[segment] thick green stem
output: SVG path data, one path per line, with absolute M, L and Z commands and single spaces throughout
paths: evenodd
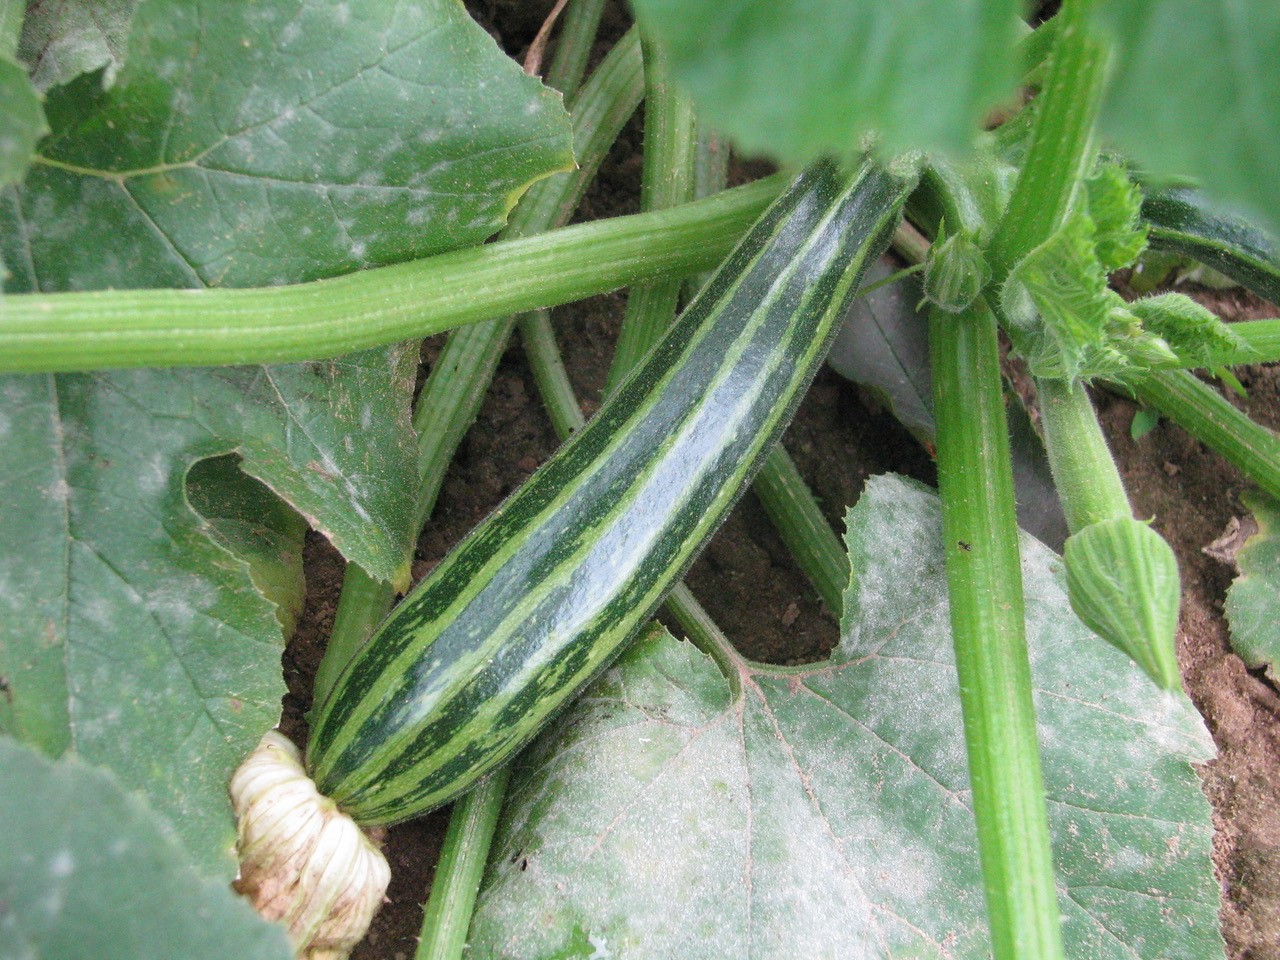
M 1062 380 L 1045 379 L 1037 381 L 1045 443 L 1057 491 L 1071 532 L 1075 533 L 1091 524 L 1114 518 L 1131 516 L 1129 502 L 1092 405 L 1083 385 Z
M 437 866 L 429 900 L 425 906 L 420 941 L 414 960 L 458 960 L 464 955 L 471 918 L 509 780 L 509 768 L 504 767 L 494 772 L 458 801 L 453 809 Z
M 547 312 L 539 311 L 522 317 L 520 325 L 521 340 L 538 389 L 557 435 L 563 440 L 579 430 L 587 420 L 578 403 L 562 359 Z
M 682 207 L 583 224 L 331 279 L 284 287 L 244 289 L 115 291 L 10 295 L 0 299 L 0 372 L 59 372 L 142 366 L 181 366 L 284 362 L 332 357 L 360 349 L 420 337 L 499 316 L 570 302 L 656 277 L 688 275 L 717 265 L 786 183 L 785 175 L 777 175 Z
M 552 61 L 547 70 L 545 77 L 546 84 L 564 95 L 566 103 L 576 109 L 575 99 L 585 73 L 605 6 L 605 0 L 574 0 L 564 11 Z
M 1066 0 L 1055 20 L 1057 35 L 1049 65 L 1047 80 L 1039 96 L 1037 116 L 1027 156 L 1007 209 L 994 237 L 989 255 L 995 285 L 1001 284 L 1017 261 L 1049 237 L 1063 221 L 1088 162 L 1093 125 L 1105 83 L 1107 59 L 1105 46 L 1089 32 L 1087 16 L 1091 0 Z
M 420 484 L 414 531 L 421 529 L 431 512 L 450 461 L 476 414 L 517 319 L 501 317 L 453 332 L 418 398 L 413 424 L 420 440 L 418 453 Z M 636 110 L 643 90 L 642 65 L 634 31 L 616 45 L 579 94 L 573 119 L 577 170 L 535 184 L 512 212 L 507 233 L 532 236 L 566 221 L 573 211 L 567 199 L 580 197 L 630 115 Z M 313 703 L 317 708 L 325 702 L 346 665 L 388 611 L 395 594 L 389 585 L 374 581 L 356 565 L 348 565 L 332 633 L 315 680 Z
M 1189 373 L 1174 371 L 1153 373 L 1136 382 L 1134 391 L 1143 404 L 1155 409 L 1222 456 L 1271 496 L 1280 498 L 1280 436 L 1255 422 L 1232 405 L 1214 390 Z
M 697 141 L 695 147 L 693 165 L 693 199 L 701 199 L 718 193 L 727 188 L 729 163 L 731 152 L 729 142 L 704 125 L 697 125 Z M 685 278 L 683 296 L 686 302 L 692 299 L 711 277 L 713 270 Z
M 937 457 L 952 627 L 979 844 L 994 957 L 998 960 L 1060 960 L 1064 957 L 1049 838 L 1047 811 L 1040 765 L 1025 631 L 1023 597 L 1008 436 L 1001 383 L 995 318 L 981 298 L 961 315 L 930 311 L 929 330 L 937 436 Z
M 800 474 L 793 460 L 779 442 L 769 456 L 754 481 L 752 489 L 789 550 L 829 610 L 838 618 L 841 614 L 844 594 L 850 579 L 848 555 L 822 512 L 817 500 Z
M 746 665 L 746 661 L 684 584 L 680 583 L 673 590 L 667 602 L 667 609 L 696 648 L 713 659 L 728 682 L 735 697 L 741 692 L 742 678 Z
M 641 209 L 647 211 L 665 209 L 689 202 L 693 197 L 696 139 L 693 109 L 689 97 L 670 83 L 665 60 L 656 46 L 646 41 L 643 45 L 645 62 L 645 132 L 641 194 Z M 613 360 L 606 379 L 605 394 L 609 395 L 670 325 L 675 315 L 682 279 L 671 277 L 635 285 L 631 289 Z

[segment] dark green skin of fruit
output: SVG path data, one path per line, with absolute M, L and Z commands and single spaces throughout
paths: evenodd
M 1214 208 L 1197 191 L 1186 189 L 1170 189 L 1149 194 L 1142 204 L 1142 220 L 1147 227 L 1150 247 L 1188 256 L 1215 269 L 1273 303 L 1280 304 L 1280 251 L 1274 238 L 1245 221 Z
M 868 162 L 849 174 L 824 161 L 812 166 L 766 211 L 703 291 L 591 422 L 470 535 L 407 597 L 349 664 L 320 713 L 308 748 L 308 767 L 320 789 L 362 824 L 385 824 L 406 820 L 447 802 L 518 751 L 581 689 L 604 670 L 651 615 L 709 538 L 779 437 L 822 360 L 866 266 L 884 251 L 911 183 Z

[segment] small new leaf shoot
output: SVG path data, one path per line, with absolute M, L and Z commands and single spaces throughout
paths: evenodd
M 924 268 L 924 290 L 926 299 L 947 313 L 960 313 L 970 306 L 990 280 L 991 272 L 977 240 L 965 230 L 946 237 L 944 223 L 940 229 L 937 242 L 932 246 Z
M 1145 248 L 1147 240 L 1145 227 L 1138 225 L 1142 196 L 1140 190 L 1128 177 L 1123 167 L 1105 162 L 1094 176 L 1084 182 L 1089 215 L 1094 227 L 1095 251 L 1104 270 L 1109 272 L 1133 265 Z
M 1139 409 L 1135 414 L 1130 427 L 1130 437 L 1135 441 L 1139 441 L 1148 434 L 1158 425 L 1160 418 L 1157 412 L 1146 409 Z
M 1129 311 L 1140 320 L 1144 329 L 1167 343 L 1183 366 L 1206 366 L 1212 358 L 1232 353 L 1248 356 L 1255 351 L 1212 312 L 1183 294 L 1169 293 L 1133 301 L 1128 306 Z
M 1001 308 L 1009 323 L 1008 331 L 1016 349 L 1027 358 L 1034 375 L 1072 379 L 1081 372 L 1088 348 L 1103 343 L 1111 310 L 1122 304 L 1117 295 L 1107 289 L 1105 272 L 1094 245 L 1094 227 L 1086 215 L 1076 213 L 1046 241 L 1026 255 L 1013 268 L 1001 292 Z

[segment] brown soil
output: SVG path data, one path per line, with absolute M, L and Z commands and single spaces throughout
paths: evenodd
M 1247 486 L 1237 471 L 1173 425 L 1163 423 L 1136 443 L 1128 432 L 1135 408 L 1129 401 L 1102 393 L 1097 399 L 1102 419 L 1136 508 L 1171 542 L 1181 562 L 1184 597 L 1178 651 L 1187 688 L 1214 736 L 1220 755 L 1202 770 L 1204 788 L 1215 809 L 1215 865 L 1224 895 L 1221 918 L 1231 960 L 1280 960 L 1280 695 L 1260 674 L 1251 673 L 1230 650 L 1222 606 L 1233 571 L 1201 552 L 1242 509 L 1237 495 Z M 688 583 L 726 633 L 753 659 L 777 662 L 815 659 L 837 642 L 837 625 L 798 569 L 752 496 L 742 501 L 689 574 Z M 518 343 L 509 348 L 478 418 L 449 471 L 434 515 L 419 541 L 415 577 L 422 577 L 450 547 L 524 480 L 558 446 Z M 829 371 L 819 377 L 784 440 L 836 529 L 870 475 L 893 470 L 935 483 L 933 463 L 909 433 Z M 390 898 L 355 957 L 359 960 L 409 960 L 415 951 L 422 907 L 447 821 L 447 810 L 389 830 L 385 845 L 393 873 Z M 307 547 L 307 606 L 295 638 L 286 653 L 285 731 L 302 742 L 311 682 L 331 625 L 344 564 L 328 544 L 313 535 Z M 616 293 L 556 311 L 555 320 L 568 370 L 589 414 L 597 406 L 625 296 Z M 583 219 L 634 212 L 637 206 L 641 127 L 633 120 L 583 204 Z M 541 22 L 528 10 L 545 6 L 505 0 L 476 0 L 471 11 L 518 57 Z M 1241 373 L 1250 398 L 1242 404 L 1258 420 L 1280 430 L 1280 368 Z M 1215 305 L 1231 318 L 1274 315 L 1273 311 L 1235 292 L 1215 295 Z M 622 17 L 611 10 L 605 37 L 621 33 Z M 428 344 L 423 353 L 429 362 L 439 344 Z

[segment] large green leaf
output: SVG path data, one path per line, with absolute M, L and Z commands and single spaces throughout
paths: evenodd
M 1116 42 L 1117 51 L 1101 124 L 1111 140 L 1153 172 L 1196 176 L 1211 194 L 1247 209 L 1274 227 L 1280 227 L 1280 182 L 1274 174 L 1280 167 L 1280 115 L 1274 107 L 1280 97 L 1280 5 L 1268 0 L 1157 0 L 1110 0 L 1095 7 Z
M 735 138 L 744 149 L 798 161 L 823 153 L 854 154 L 869 131 L 878 131 L 889 153 L 912 148 L 962 150 L 969 145 L 984 111 L 1012 91 L 1013 63 L 1011 51 L 1019 5 L 1011 0 L 971 3 L 919 0 L 896 4 L 853 3 L 832 0 L 632 0 L 641 27 L 666 49 L 675 77 L 693 93 L 701 118 Z
M 201 879 L 184 861 L 184 851 L 166 835 L 142 801 L 126 792 L 111 775 L 68 758 L 54 763 L 9 739 L 0 736 L 0 823 L 4 824 L 5 842 L 0 844 L 0 955 L 11 960 L 206 960 L 289 960 L 293 955 L 282 928 L 265 923 L 221 883 Z
M 990 955 L 948 621 L 939 503 L 933 493 L 899 478 L 875 478 L 849 516 L 849 544 L 856 580 L 846 595 L 842 642 L 828 662 L 788 669 L 730 661 L 726 679 L 707 656 L 659 631 L 640 641 L 527 756 L 516 771 L 469 939 L 475 958 L 883 958 L 978 960 Z M 1217 926 L 1218 891 L 1212 875 L 1210 809 L 1191 764 L 1212 756 L 1211 741 L 1187 699 L 1157 691 L 1126 657 L 1085 630 L 1070 613 L 1057 556 L 1024 537 L 1029 631 L 1067 955 L 1095 959 L 1207 960 L 1224 954 Z
M 134 16 L 128 61 L 109 90 L 90 75 L 51 91 L 46 108 L 53 128 L 5 226 L 27 241 L 39 290 L 82 289 L 130 282 L 133 286 L 256 285 L 301 281 L 478 243 L 502 226 L 506 212 L 528 183 L 572 164 L 570 129 L 558 96 L 518 69 L 454 0 L 391 4 L 375 0 L 321 3 L 282 0 L 249 4 L 189 0 L 149 0 Z
M 56 755 L 68 749 L 110 768 L 172 822 L 196 861 L 214 876 L 231 877 L 233 829 L 225 786 L 232 769 L 279 716 L 281 623 L 263 593 L 297 589 L 286 568 L 263 576 L 260 561 L 280 545 L 247 538 L 233 480 L 221 476 L 222 511 L 203 483 L 205 519 L 189 505 L 184 480 L 200 460 L 231 455 L 376 578 L 405 581 L 412 547 L 417 453 L 408 413 L 418 346 L 403 344 L 320 363 L 0 379 L 0 482 L 9 498 L 0 517 L 0 674 L 7 688 L 2 728 Z M 47 102 L 54 131 L 23 185 L 0 192 L 0 249 L 13 271 L 8 290 L 227 285 L 302 281 L 481 241 L 495 229 L 524 185 L 570 162 L 569 127 L 558 97 L 524 74 L 454 2 L 240 3 L 150 0 L 134 16 L 128 61 L 109 90 L 90 75 L 53 90 Z
M 44 90 L 66 83 L 81 74 L 104 69 L 103 80 L 109 84 L 125 60 L 130 21 L 140 0 L 45 0 L 31 3 L 23 21 L 19 49 L 19 58 L 30 65 L 32 77 L 39 89 Z
M 218 505 L 209 502 L 208 479 L 199 488 L 209 520 L 190 507 L 183 481 L 194 464 L 207 457 L 238 452 L 245 467 L 326 529 L 332 519 L 358 534 L 366 516 L 396 518 L 409 515 L 393 484 L 412 490 L 412 444 L 405 417 L 416 351 L 371 352 L 321 364 L 213 371 L 141 371 L 98 376 L 8 377 L 0 381 L 0 426 L 6 428 L 0 482 L 9 493 L 0 520 L 0 673 L 9 685 L 0 728 L 57 755 L 68 748 L 115 771 L 122 783 L 147 793 L 154 808 L 169 818 L 198 861 L 215 874 L 231 876 L 233 831 L 225 783 L 231 771 L 280 716 L 282 632 L 275 605 L 261 595 L 288 570 L 264 573 L 259 550 L 228 522 L 237 512 L 224 476 Z M 299 532 L 261 512 L 265 536 L 287 546 Z M 367 543 L 353 552 L 372 556 Z
M 1280 677 L 1280 551 L 1280 502 L 1257 491 L 1244 492 L 1242 499 L 1253 514 L 1259 529 L 1245 541 L 1235 558 L 1240 574 L 1228 591 L 1225 610 L 1230 626 L 1232 645 L 1250 667 L 1264 667 L 1272 678 Z

